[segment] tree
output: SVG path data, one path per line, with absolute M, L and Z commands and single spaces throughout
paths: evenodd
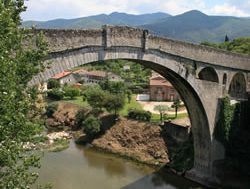
M 71 86 L 67 86 L 63 88 L 64 91 L 64 95 L 68 97 L 70 97 L 70 99 L 74 99 L 76 97 L 80 95 L 80 90 L 77 88 Z
M 86 118 L 83 122 L 83 129 L 87 136 L 93 137 L 100 132 L 101 128 L 101 124 L 100 120 L 92 115 L 90 115 L 90 116 Z
M 86 97 L 84 98 L 88 100 L 87 101 L 92 108 L 95 109 L 100 110 L 104 107 L 106 95 L 106 92 L 101 89 L 100 87 L 96 86 L 92 86 L 85 90 L 83 95 Z
M 104 107 L 105 107 L 107 111 L 112 112 L 110 111 L 114 111 L 114 114 L 117 115 L 117 112 L 123 108 L 125 104 L 124 95 L 116 95 L 108 94 L 106 97 Z
M 174 100 L 174 102 L 172 106 L 175 108 L 175 118 L 177 118 L 178 110 L 180 106 L 180 102 L 181 103 L 179 99 L 175 99 L 177 100 Z
M 47 92 L 48 99 L 49 98 L 52 100 L 59 101 L 57 100 L 62 100 L 64 96 L 63 90 L 62 92 L 60 89 L 55 88 L 53 89 L 52 90 Z
M 131 90 L 127 90 L 127 95 L 128 103 L 130 104 L 132 97 L 132 91 Z
M 75 129 L 79 129 L 83 127 L 84 120 L 89 116 L 90 110 L 87 108 L 81 108 L 76 114 L 75 119 L 75 123 L 74 127 Z
M 234 39 L 234 40 L 221 43 L 215 43 L 203 42 L 200 44 L 207 46 L 209 46 L 222 49 L 233 52 L 244 54 L 250 55 L 250 37 L 239 37 L 241 38 Z
M 229 42 L 229 38 L 226 34 L 224 41 L 225 42 Z
M 56 88 L 60 88 L 60 82 L 58 80 L 54 79 L 49 79 L 47 83 L 47 88 L 50 89 Z
M 161 123 L 163 120 L 163 116 L 165 113 L 166 112 L 170 109 L 169 108 L 167 105 L 156 105 L 154 108 L 155 111 L 159 111 L 160 115 L 160 119 Z
M 28 89 L 28 83 L 32 78 L 35 75 L 43 69 L 42 59 L 46 54 L 47 47 L 43 40 L 41 35 L 30 35 L 27 30 L 21 28 L 21 22 L 20 13 L 24 11 L 25 9 L 23 0 L 8 0 L 0 2 L 0 57 L 1 61 L 0 82 L 0 165 L 0 188 L 19 188 L 21 189 L 28 188 L 35 182 L 37 175 L 31 167 L 39 167 L 39 158 L 32 152 L 27 152 L 24 147 L 25 142 L 32 142 L 34 136 L 38 131 L 37 127 L 40 126 L 31 120 L 32 116 L 30 113 L 32 102 L 31 96 Z

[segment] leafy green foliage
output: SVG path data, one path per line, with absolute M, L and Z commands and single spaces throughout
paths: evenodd
M 0 80 L 0 149 L 0 188 L 14 188 L 25 189 L 30 187 L 35 181 L 37 177 L 36 173 L 29 168 L 34 167 L 39 167 L 39 158 L 31 152 L 27 152 L 24 147 L 25 142 L 34 142 L 34 135 L 38 134 L 38 128 L 39 124 L 35 124 L 31 119 L 30 111 L 34 100 L 31 100 L 35 96 L 29 94 L 28 83 L 32 78 L 35 75 L 43 69 L 42 59 L 46 54 L 47 47 L 43 40 L 41 35 L 33 36 L 29 35 L 27 30 L 20 29 L 21 18 L 20 20 L 20 13 L 25 10 L 24 3 L 22 0 L 8 0 L 0 3 L 0 57 L 1 61 Z
M 106 92 L 102 90 L 99 86 L 92 86 L 88 88 L 84 91 L 84 96 L 87 101 L 92 108 L 95 109 L 101 110 L 104 107 L 106 95 Z
M 96 63 L 89 65 L 85 65 L 84 67 L 90 70 L 104 70 L 110 71 L 120 76 L 127 84 L 126 88 L 130 88 L 132 91 L 136 90 L 139 85 L 140 89 L 147 88 L 149 83 L 149 79 L 151 75 L 151 70 L 146 68 L 143 66 L 130 61 L 124 60 L 113 60 L 111 61 L 106 61 L 100 64 L 101 63 Z M 107 81 L 101 82 L 101 86 L 104 90 L 108 90 L 107 85 Z M 124 66 L 128 67 L 130 69 L 125 70 L 124 71 Z M 115 90 L 118 91 L 120 90 Z
M 102 82 L 101 81 L 100 85 L 102 89 L 108 91 L 113 94 L 124 94 L 126 91 L 126 87 L 124 82 L 120 82 L 120 81 L 118 82 L 106 80 Z
M 50 89 L 56 88 L 60 88 L 60 82 L 58 80 L 54 79 L 49 79 L 47 83 L 47 88 Z
M 125 104 L 125 100 L 124 95 L 121 94 L 117 95 L 111 94 L 110 94 L 106 95 L 106 97 L 104 107 L 105 107 L 107 111 L 111 112 L 113 111 L 116 116 L 117 112 L 123 108 Z
M 151 112 L 142 110 L 132 109 L 130 110 L 129 110 L 128 114 L 128 118 L 138 120 L 145 121 L 149 121 L 151 120 L 151 116 L 152 116 Z
M 230 100 L 229 97 L 226 97 L 222 99 L 221 105 L 221 109 L 219 118 L 220 118 L 215 129 L 214 134 L 215 138 L 223 144 L 225 145 L 226 147 L 229 141 L 229 136 L 232 125 L 232 120 L 233 122 L 234 116 L 235 106 L 230 104 Z
M 57 110 L 58 106 L 58 104 L 52 103 L 54 104 L 49 104 L 46 109 L 46 113 L 47 117 L 52 117 L 56 110 Z
M 80 95 L 80 90 L 77 88 L 71 86 L 67 86 L 63 88 L 64 94 L 65 96 L 71 98 L 69 99 L 74 99 L 76 97 Z
M 64 92 L 59 89 L 55 88 L 47 92 L 48 98 L 50 98 L 52 100 L 62 100 L 64 96 Z
M 83 129 L 86 134 L 87 135 L 92 137 L 99 133 L 101 130 L 101 124 L 100 120 L 92 115 L 88 116 L 83 122 Z
M 166 105 L 156 105 L 154 108 L 155 111 L 159 111 L 160 115 L 160 119 L 162 123 L 163 120 L 163 116 L 169 109 L 170 108 Z
M 85 119 L 89 116 L 89 109 L 83 108 L 81 109 L 77 112 L 77 113 L 75 117 L 75 128 L 78 129 L 82 128 L 83 127 L 83 123 Z
M 243 37 L 235 39 L 232 41 L 227 41 L 222 43 L 218 43 L 202 42 L 201 44 L 206 46 L 210 46 L 212 47 L 221 49 L 237 53 L 245 54 L 250 55 L 250 37 Z

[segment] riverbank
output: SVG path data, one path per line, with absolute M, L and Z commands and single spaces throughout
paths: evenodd
M 91 143 L 95 148 L 103 150 L 109 152 L 138 161 L 144 163 L 151 165 L 163 165 L 169 162 L 167 145 L 166 142 L 162 136 L 162 130 L 160 126 L 151 124 L 144 122 L 129 120 L 125 118 L 121 118 L 121 119 L 117 121 L 114 125 L 101 136 L 93 140 Z
M 102 120 L 103 124 L 104 131 L 93 140 L 89 141 L 93 146 L 94 148 L 111 153 L 118 154 L 118 155 L 144 163 L 152 165 L 163 165 L 169 162 L 167 144 L 162 134 L 162 129 L 159 125 L 150 123 L 131 120 L 121 117 L 119 120 L 115 120 L 113 116 L 101 115 L 100 119 Z M 76 105 L 67 103 L 59 103 L 56 110 L 51 117 L 46 120 L 47 127 L 53 128 L 55 130 L 59 130 L 63 128 L 63 127 L 72 128 L 75 121 L 75 116 L 80 107 Z M 74 134 L 74 138 L 80 142 L 83 137 L 84 139 L 84 133 L 79 137 L 80 130 L 78 134 Z M 109 124 L 112 122 L 114 124 Z

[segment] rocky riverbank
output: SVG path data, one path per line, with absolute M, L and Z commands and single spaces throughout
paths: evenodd
M 116 122 L 115 125 L 105 132 L 105 134 L 96 139 L 93 140 L 92 143 L 94 146 L 105 151 L 111 152 L 123 156 L 134 159 L 134 160 L 145 163 L 155 165 L 159 165 L 164 164 L 169 162 L 168 156 L 168 152 L 166 142 L 162 136 L 162 130 L 160 126 L 138 121 L 129 120 L 122 118 Z
M 90 143 L 94 146 L 94 147 L 104 151 L 109 152 L 123 156 L 141 162 L 154 165 L 160 165 L 169 162 L 167 146 L 166 142 L 162 136 L 162 130 L 160 126 L 149 123 L 130 120 L 122 118 L 117 120 L 114 124 L 101 135 L 100 135 Z M 74 121 L 74 117 L 80 108 L 75 105 L 67 103 L 59 103 L 56 110 L 51 117 L 46 120 L 47 126 L 52 127 L 56 130 L 57 128 L 61 128 L 61 125 L 72 128 Z M 107 120 L 104 118 L 100 120 L 106 120 L 106 121 L 103 121 L 104 125 Z

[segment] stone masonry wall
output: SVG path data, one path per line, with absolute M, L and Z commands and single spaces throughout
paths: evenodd
M 81 47 L 96 46 L 117 47 L 121 46 L 126 47 L 141 48 L 157 50 L 173 55 L 193 60 L 198 62 L 202 62 L 216 66 L 220 66 L 224 67 L 237 69 L 250 71 L 250 57 L 221 50 L 213 48 L 180 41 L 149 35 L 147 31 L 141 29 L 122 26 L 104 26 L 103 29 L 95 30 L 48 30 L 50 29 L 42 30 L 37 30 L 37 32 L 42 31 L 46 37 L 48 42 L 50 51 L 53 52 L 65 51 L 65 50 L 81 48 Z

